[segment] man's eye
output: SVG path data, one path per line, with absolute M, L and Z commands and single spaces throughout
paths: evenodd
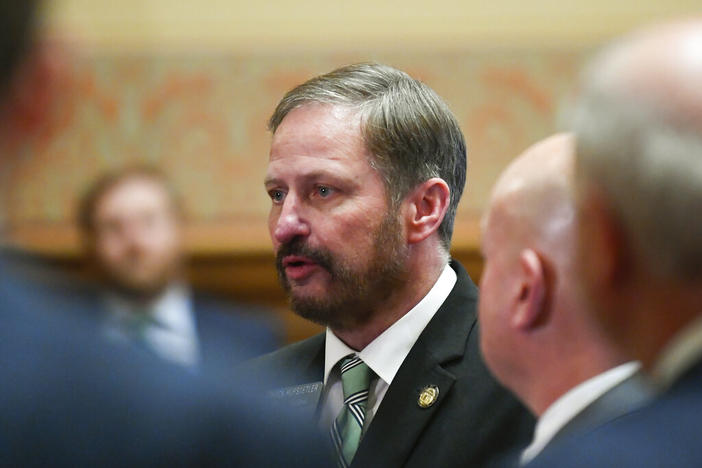
M 269 195 L 273 202 L 278 203 L 282 201 L 285 195 L 283 191 L 279 190 L 271 190 L 270 192 L 269 190 Z
M 318 186 L 316 190 L 317 193 L 320 197 L 325 198 L 331 195 L 333 191 L 334 190 L 329 187 L 325 186 Z

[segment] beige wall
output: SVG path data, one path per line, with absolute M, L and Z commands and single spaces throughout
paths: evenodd
M 298 1 L 280 0 L 254 2 L 238 0 L 54 0 L 48 4 L 48 25 L 70 32 L 88 45 L 103 48 L 168 48 L 223 48 L 229 50 L 255 50 L 267 48 L 309 47 L 315 49 L 356 49 L 366 47 L 463 47 L 470 45 L 537 47 L 583 46 L 597 42 L 649 21 L 700 12 L 700 0 L 436 0 L 429 2 L 422 0 L 356 0 L 352 2 L 321 0 Z
M 190 249 L 206 253 L 270 252 L 265 223 L 268 202 L 261 185 L 269 139 L 264 121 L 286 89 L 314 75 L 353 61 L 376 60 L 395 65 L 426 81 L 444 97 L 457 115 L 467 137 L 469 152 L 468 186 L 458 214 L 455 245 L 464 252 L 476 249 L 479 237 L 477 222 L 499 171 L 530 144 L 554 132 L 559 103 L 570 90 L 583 59 L 598 43 L 640 24 L 698 11 L 699 0 L 475 1 L 443 0 L 341 1 L 141 0 L 47 0 L 43 24 L 52 44 L 39 55 L 40 71 L 33 79 L 43 87 L 38 94 L 30 88 L 13 113 L 15 127 L 4 125 L 11 137 L 0 139 L 0 152 L 14 155 L 11 165 L 0 167 L 0 202 L 9 239 L 23 246 L 53 252 L 73 252 L 76 244 L 71 222 L 74 202 L 83 187 L 102 171 L 130 162 L 145 161 L 162 166 L 184 194 L 191 216 Z
M 453 253 L 477 281 L 481 271 L 478 221 L 500 169 L 530 144 L 554 132 L 559 103 L 568 94 L 584 58 L 597 44 L 643 23 L 699 11 L 699 0 L 491 0 L 304 1 L 182 0 L 47 0 L 44 27 L 51 40 L 35 58 L 38 72 L 21 77 L 26 93 L 12 107 L 11 120 L 0 125 L 0 204 L 7 238 L 16 244 L 60 257 L 66 269 L 78 269 L 77 243 L 71 220 L 75 199 L 85 184 L 106 169 L 141 160 L 161 166 L 182 191 L 190 216 L 188 241 L 193 260 L 190 273 L 195 285 L 285 311 L 285 297 L 277 284 L 265 222 L 269 203 L 261 185 L 269 139 L 264 122 L 281 95 L 292 86 L 312 76 L 350 62 L 375 59 L 397 66 L 424 80 L 448 101 L 463 127 L 469 148 L 468 185 L 457 216 Z M 290 341 L 318 331 L 313 325 L 290 314 L 282 314 Z

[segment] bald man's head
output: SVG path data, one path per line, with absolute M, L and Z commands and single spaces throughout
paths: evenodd
M 702 299 L 702 224 L 698 220 L 702 207 L 702 86 L 702 18 L 654 27 L 627 37 L 606 49 L 591 63 L 583 77 L 580 93 L 575 102 L 570 125 L 576 135 L 577 279 L 592 315 L 624 353 L 643 362 L 644 366 L 653 366 L 658 354 L 679 331 L 699 316 Z
M 489 223 L 491 217 L 511 226 L 510 235 L 514 244 L 523 245 L 525 242 L 554 248 L 558 238 L 563 237 L 563 231 L 569 230 L 573 219 L 572 184 L 575 142 L 571 134 L 564 133 L 555 135 L 532 146 L 510 164 L 500 176 L 493 190 L 488 211 L 484 223 Z
M 694 19 L 660 25 L 629 36 L 609 47 L 588 67 L 584 84 L 589 90 L 607 94 L 610 99 L 616 99 L 623 103 L 632 101 L 656 114 L 662 120 L 702 132 L 702 88 L 699 83 L 702 78 L 702 18 Z
M 585 379 L 611 367 L 615 362 L 609 349 L 602 347 L 598 334 L 583 311 L 571 277 L 575 211 L 572 193 L 572 181 L 574 166 L 574 137 L 569 134 L 558 134 L 534 145 L 513 161 L 501 175 L 494 188 L 488 209 L 483 221 L 483 250 L 485 266 L 481 282 L 479 313 L 481 324 L 481 347 L 488 366 L 502 383 L 512 390 L 538 415 L 560 394 Z
M 702 223 L 691 223 L 690 213 L 702 212 L 702 79 L 702 18 L 658 26 L 630 36 L 608 48 L 595 59 L 584 74 L 581 92 L 576 102 L 569 125 L 577 135 L 577 176 L 580 198 L 594 187 L 606 200 L 612 215 L 619 221 L 631 259 L 640 267 L 667 278 L 702 279 Z

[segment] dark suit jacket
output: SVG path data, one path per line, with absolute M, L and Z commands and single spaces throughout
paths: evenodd
M 206 364 L 214 359 L 221 359 L 216 355 L 229 347 L 236 346 L 238 359 L 248 359 L 268 353 L 280 347 L 282 343 L 282 332 L 269 314 L 264 311 L 223 300 L 195 291 L 192 297 L 192 303 L 198 335 L 202 360 Z
M 650 401 L 654 395 L 654 389 L 639 371 L 605 393 L 585 408 L 568 422 L 552 439 L 549 444 L 557 444 L 561 440 L 575 434 L 594 429 L 637 409 Z
M 314 438 L 294 413 L 270 413 L 267 403 L 259 402 L 255 383 L 231 377 L 224 383 L 218 377 L 185 372 L 135 348 L 113 345 L 100 337 L 98 324 L 93 315 L 65 309 L 62 298 L 44 294 L 34 285 L 18 282 L 4 271 L 0 262 L 0 424 L 0 466 L 34 467 L 45 466 L 59 467 L 256 466 L 328 466 Z
M 192 296 L 192 311 L 196 326 L 200 353 L 200 367 L 206 367 L 228 356 L 233 365 L 269 352 L 280 346 L 282 342 L 279 331 L 272 320 L 262 319 L 263 313 L 257 314 L 255 310 L 196 292 Z M 74 289 L 67 300 L 86 312 L 95 316 L 103 320 L 109 313 L 105 306 L 101 290 L 93 285 L 83 285 Z
M 580 467 L 606 467 L 621 468 L 672 467 L 681 468 L 702 466 L 702 361 L 691 369 L 668 391 L 649 404 L 593 430 L 575 434 L 555 444 L 534 460 L 528 467 L 551 467 L 555 468 Z
M 457 281 L 451 293 L 422 333 L 397 373 L 361 443 L 353 461 L 353 467 L 421 467 L 484 466 L 491 458 L 527 444 L 530 439 L 534 422 L 531 416 L 487 371 L 479 352 L 476 310 L 478 291 L 461 265 L 454 261 L 450 264 L 457 273 Z M 279 386 L 287 387 L 322 381 L 324 369 L 324 334 L 289 346 L 253 362 L 249 366 L 275 373 L 287 371 L 295 377 L 277 380 Z M 439 389 L 438 401 L 429 408 L 422 408 L 417 404 L 421 388 L 435 384 Z
M 276 350 L 282 343 L 282 334 L 280 328 L 271 315 L 262 310 L 205 294 L 195 290 L 191 296 L 191 306 L 197 329 L 201 355 L 201 364 L 205 366 L 220 359 L 228 354 L 238 360 L 246 360 Z M 65 309 L 75 309 L 100 320 L 108 314 L 103 299 L 104 291 L 100 285 L 77 278 L 34 254 L 21 250 L 9 248 L 0 248 L 0 257 L 7 270 L 11 270 L 14 277 L 33 284 L 52 295 L 54 299 L 63 303 Z

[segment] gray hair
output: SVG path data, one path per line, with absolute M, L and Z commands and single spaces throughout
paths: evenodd
M 269 121 L 269 129 L 274 133 L 287 114 L 294 109 L 309 103 L 320 103 L 344 106 L 359 111 L 361 118 L 361 132 L 367 147 L 372 156 L 371 164 L 378 170 L 384 181 L 391 205 L 396 207 L 413 188 L 430 178 L 438 177 L 444 180 L 450 188 L 450 202 L 446 215 L 439 228 L 439 234 L 444 247 L 449 250 L 457 206 L 465 185 L 466 173 L 466 147 L 464 138 L 457 121 L 443 100 L 427 85 L 392 67 L 373 63 L 362 63 L 343 67 L 326 74 L 315 77 L 289 91 L 279 103 Z
M 570 119 L 577 138 L 578 178 L 595 182 L 603 191 L 615 214 L 621 221 L 635 253 L 651 271 L 662 275 L 686 278 L 698 278 L 702 276 L 702 141 L 702 134 L 683 119 L 677 119 L 659 103 L 652 100 L 636 99 L 608 89 L 604 82 L 594 79 L 581 95 Z

